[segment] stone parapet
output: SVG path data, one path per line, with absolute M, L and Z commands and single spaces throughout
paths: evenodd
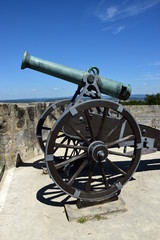
M 24 161 L 33 157 L 41 153 L 41 151 L 38 145 L 35 133 L 38 120 L 43 112 L 49 104 L 43 103 L 38 103 L 34 104 L 0 104 L 0 163 L 1 169 L 4 164 L 9 168 L 16 165 L 17 161 L 17 158 L 21 157 Z
M 137 123 L 142 124 L 155 128 L 160 129 L 160 105 L 132 105 L 130 106 L 125 106 L 134 117 L 136 119 Z
M 36 129 L 38 121 L 41 115 L 44 111 L 49 105 L 51 103 L 42 103 L 20 104 L 11 104 L 1 103 L 0 106 L 0 171 L 5 166 L 9 168 L 16 165 L 19 158 L 20 158 L 24 161 L 28 160 L 42 153 L 38 144 L 36 137 Z M 160 129 L 160 105 L 148 106 L 144 105 L 142 106 L 125 106 L 135 118 L 138 123 L 144 124 L 155 128 Z

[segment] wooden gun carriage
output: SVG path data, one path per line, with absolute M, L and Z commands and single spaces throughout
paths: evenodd
M 22 63 L 21 68 L 29 68 L 60 78 L 78 85 L 77 90 L 71 100 L 62 100 L 50 105 L 42 115 L 39 120 L 36 133 L 39 144 L 45 156 L 45 160 L 50 176 L 60 189 L 71 196 L 89 202 L 100 202 L 119 195 L 124 185 L 131 179 L 139 164 L 141 155 L 143 149 L 154 150 L 160 151 L 160 131 L 141 124 L 138 125 L 133 117 L 121 104 L 103 99 L 101 93 L 111 96 L 118 99 L 127 100 L 131 93 L 131 86 L 105 78 L 99 76 L 99 69 L 96 67 L 92 67 L 86 71 L 81 71 L 58 64 L 30 56 L 28 52 L 25 52 Z M 57 118 L 57 111 L 61 112 L 61 116 Z

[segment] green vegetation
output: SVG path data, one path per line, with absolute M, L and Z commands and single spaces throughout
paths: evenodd
M 87 218 L 86 217 L 82 217 L 77 221 L 82 224 L 86 222 L 87 220 Z
M 125 105 L 145 105 L 145 101 L 139 100 L 128 100 L 126 101 L 120 101 L 120 104 Z
M 146 95 L 145 102 L 147 105 L 160 105 L 160 93 L 155 94 L 157 95 L 151 94 L 153 95 Z
M 144 100 L 135 100 L 121 101 L 119 102 L 123 105 L 160 105 L 160 93 L 156 93 L 158 94 L 146 95 L 146 96 Z
M 101 220 L 105 219 L 104 218 L 103 216 L 99 215 L 95 215 L 94 219 L 98 221 Z
M 87 221 L 92 219 L 93 220 L 97 220 L 97 221 L 105 219 L 104 216 L 102 216 L 98 214 L 96 215 L 92 218 L 82 217 L 78 219 L 78 222 L 82 224 L 87 222 Z

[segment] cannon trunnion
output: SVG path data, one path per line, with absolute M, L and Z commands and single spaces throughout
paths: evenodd
M 119 195 L 124 185 L 130 180 L 137 168 L 139 163 L 142 150 L 144 147 L 153 148 L 158 146 L 158 138 L 155 142 L 147 135 L 151 130 L 147 128 L 147 134 L 143 137 L 141 132 L 146 127 L 142 125 L 139 127 L 132 115 L 120 104 L 110 101 L 102 100 L 101 92 L 120 99 L 127 99 L 131 92 L 131 86 L 127 85 L 108 79 L 99 76 L 99 69 L 95 67 L 91 67 L 88 71 L 81 71 L 34 57 L 25 52 L 21 67 L 23 69 L 27 67 L 74 83 L 78 85 L 77 90 L 71 100 L 64 100 L 51 104 L 42 115 L 38 122 L 36 135 L 41 148 L 45 156 L 45 160 L 50 176 L 60 189 L 71 196 L 78 199 L 91 202 L 100 202 Z M 61 112 L 61 116 L 57 118 L 56 111 Z M 91 99 L 84 101 L 86 96 Z

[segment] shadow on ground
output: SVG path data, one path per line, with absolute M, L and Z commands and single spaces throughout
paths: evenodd
M 137 169 L 136 172 L 149 171 L 156 170 L 160 170 L 160 159 L 154 159 L 150 160 L 141 160 Z M 37 169 L 44 169 L 42 168 L 46 167 L 44 159 L 42 159 L 44 158 L 40 159 L 32 163 L 22 162 L 20 163 L 18 167 L 33 167 Z M 119 161 L 115 162 L 115 165 L 116 163 L 119 167 L 121 165 L 122 167 L 122 163 Z M 127 161 L 125 163 L 127 166 Z
M 69 200 L 72 198 L 69 196 L 61 190 L 53 183 L 54 184 L 50 184 L 40 189 L 37 193 L 37 199 L 41 202 L 48 205 L 53 206 L 59 207 L 63 207 L 65 203 L 71 204 L 75 204 L 76 202 L 76 200 Z
M 15 167 L 33 167 L 37 169 L 42 169 L 46 166 L 45 163 L 44 158 L 40 159 L 32 163 L 33 162 L 23 162 L 21 159 L 20 163 Z
M 37 193 L 37 200 L 45 204 L 53 206 L 63 207 L 65 203 L 71 204 L 75 204 L 76 202 L 76 200 L 71 200 L 71 197 L 66 194 L 62 191 L 53 183 L 54 184 L 50 184 L 40 189 Z M 151 160 L 144 160 L 140 161 L 140 163 L 138 167 L 137 172 L 148 171 L 160 170 L 160 159 L 153 159 Z M 32 164 L 22 165 L 22 167 L 26 167 L 24 166 L 31 167 L 35 167 L 39 169 L 40 169 L 45 166 L 43 159 L 40 159 Z M 115 164 L 119 165 L 122 164 L 118 162 Z M 135 180 L 135 178 L 132 178 L 131 181 Z

